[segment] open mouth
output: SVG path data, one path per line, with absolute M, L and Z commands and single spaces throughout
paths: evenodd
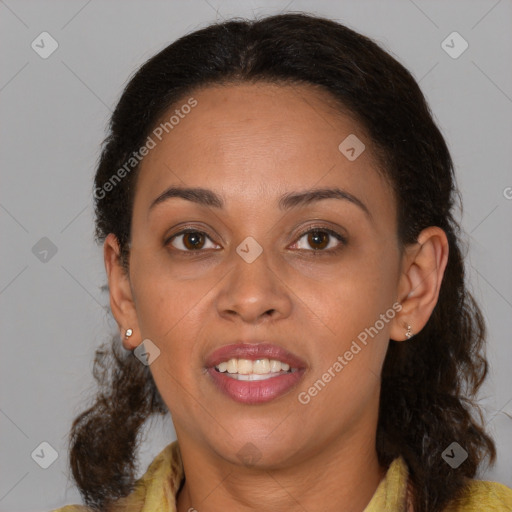
M 205 358 L 205 369 L 211 378 L 211 382 L 223 393 L 235 401 L 246 404 L 260 404 L 274 400 L 288 393 L 296 386 L 303 377 L 306 370 L 306 362 L 282 347 L 267 342 L 251 343 L 238 342 L 234 344 L 222 346 Z
M 215 370 L 226 375 L 226 376 L 237 380 L 246 381 L 258 381 L 270 379 L 282 375 L 296 372 L 298 368 L 291 368 L 289 364 L 275 359 L 268 359 L 266 358 L 254 360 L 233 358 L 222 362 L 215 366 Z

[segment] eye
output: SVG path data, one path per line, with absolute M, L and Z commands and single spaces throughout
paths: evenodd
M 301 234 L 299 239 L 296 243 L 298 249 L 311 251 L 305 246 L 306 244 L 313 249 L 313 252 L 319 251 L 322 252 L 334 252 L 340 249 L 346 242 L 346 238 L 342 235 L 328 228 L 313 228 Z M 304 238 L 306 242 L 301 243 Z
M 214 244 L 210 237 L 204 232 L 192 229 L 187 229 L 175 234 L 166 241 L 166 243 L 170 243 L 173 247 L 180 251 L 189 252 L 205 249 L 215 249 L 220 247 Z M 207 241 L 210 241 L 211 245 L 210 247 L 206 247 Z
M 304 232 L 300 235 L 298 241 L 291 247 L 314 253 L 318 253 L 322 252 L 326 253 L 335 252 L 343 247 L 346 243 L 346 239 L 343 235 L 325 227 L 316 227 Z M 195 229 L 189 228 L 181 231 L 173 235 L 166 240 L 165 244 L 171 244 L 175 249 L 184 253 L 200 252 L 205 249 L 220 249 L 205 232 Z M 309 244 L 309 249 L 305 246 Z

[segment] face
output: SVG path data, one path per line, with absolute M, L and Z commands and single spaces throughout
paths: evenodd
M 367 135 L 355 121 L 336 110 L 326 94 L 305 86 L 250 84 L 208 87 L 192 94 L 198 104 L 163 137 L 143 160 L 137 182 L 132 221 L 129 279 L 140 341 L 148 338 L 161 352 L 150 367 L 159 391 L 172 415 L 178 437 L 236 464 L 253 449 L 258 464 L 276 467 L 297 462 L 312 453 L 361 436 L 374 443 L 378 406 L 379 378 L 395 316 L 401 256 L 397 236 L 395 200 L 391 188 L 378 171 Z M 353 133 L 367 148 L 356 158 L 340 144 Z M 183 192 L 183 188 L 203 189 L 203 193 Z M 332 191 L 314 195 L 319 188 Z

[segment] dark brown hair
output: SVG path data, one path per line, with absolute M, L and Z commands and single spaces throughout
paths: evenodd
M 445 231 L 449 242 L 449 259 L 437 304 L 425 328 L 407 343 L 390 342 L 383 368 L 376 450 L 381 464 L 386 465 L 401 454 L 409 468 L 414 488 L 415 512 L 438 512 L 461 492 L 468 478 L 474 477 L 479 464 L 487 455 L 493 463 L 496 447 L 481 426 L 482 417 L 473 399 L 488 371 L 483 349 L 485 330 L 482 315 L 466 287 L 459 226 L 453 216 L 458 200 L 451 157 L 446 144 L 431 115 L 423 95 L 411 74 L 397 61 L 368 38 L 334 21 L 304 14 L 284 14 L 253 21 L 233 20 L 213 25 L 180 38 L 146 62 L 129 81 L 113 113 L 95 177 L 96 239 L 100 244 L 110 232 L 115 234 L 122 248 L 122 263 L 127 269 L 133 201 L 136 188 L 137 166 L 105 194 L 105 185 L 143 143 L 165 113 L 195 89 L 213 84 L 256 82 L 312 85 L 327 92 L 366 129 L 382 163 L 382 170 L 394 188 L 398 211 L 398 236 L 403 245 L 414 243 L 420 231 L 429 226 L 438 226 Z M 151 415 L 168 413 L 148 368 L 121 347 L 118 335 L 107 345 L 96 351 L 94 375 L 100 385 L 93 405 L 74 420 L 70 436 L 70 461 L 73 475 L 87 506 L 101 511 L 133 489 L 136 466 L 136 450 L 142 425 Z M 455 440 L 468 452 L 468 459 L 456 469 L 449 467 L 440 455 Z

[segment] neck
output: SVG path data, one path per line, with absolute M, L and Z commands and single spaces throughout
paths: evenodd
M 179 440 L 186 480 L 177 498 L 177 512 L 195 511 L 222 512 L 229 509 L 244 512 L 264 510 L 270 512 L 277 512 L 303 510 L 329 512 L 362 512 L 370 501 L 379 483 L 385 474 L 385 469 L 379 466 L 374 443 L 367 442 L 369 438 L 359 433 L 342 442 L 330 442 L 327 447 L 303 458 L 303 462 L 276 469 L 239 467 L 215 456 L 210 457 L 186 441 Z

